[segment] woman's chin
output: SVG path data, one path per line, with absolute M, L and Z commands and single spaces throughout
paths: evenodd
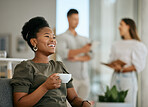
M 51 55 L 55 53 L 55 51 L 51 52 L 49 52 L 49 55 Z

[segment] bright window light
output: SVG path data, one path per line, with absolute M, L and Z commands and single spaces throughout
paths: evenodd
M 68 28 L 67 13 L 69 10 L 69 9 L 73 8 L 78 10 L 79 14 L 79 24 L 77 28 L 76 29 L 77 33 L 83 36 L 88 37 L 89 37 L 89 0 L 57 0 L 56 3 L 56 35 L 58 35 L 65 32 Z

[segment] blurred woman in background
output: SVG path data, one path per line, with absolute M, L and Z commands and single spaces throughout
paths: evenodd
M 136 107 L 137 93 L 138 89 L 137 76 L 136 74 L 142 72 L 145 66 L 147 53 L 147 49 L 146 47 L 141 41 L 137 34 L 135 22 L 131 19 L 127 18 L 123 18 L 120 23 L 119 29 L 121 37 L 124 40 L 118 41 L 112 45 L 111 55 L 110 56 L 110 60 L 112 63 L 113 64 L 112 68 L 116 70 L 114 71 L 111 83 L 111 86 L 116 85 L 116 86 L 120 91 L 123 90 L 128 90 L 128 92 L 125 102 L 132 103 L 133 105 L 133 107 Z M 126 63 L 126 65 L 122 66 L 118 63 L 113 63 L 113 62 L 117 60 L 120 60 Z

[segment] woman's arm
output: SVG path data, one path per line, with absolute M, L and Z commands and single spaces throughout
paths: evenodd
M 15 92 L 14 95 L 14 103 L 15 107 L 31 107 L 35 105 L 46 93 L 48 90 L 59 88 L 61 85 L 61 80 L 59 79 L 59 75 L 58 77 L 56 72 L 55 74 L 53 74 L 47 78 L 47 80 L 33 92 L 31 94 L 20 92 Z
M 136 69 L 134 65 L 126 67 L 121 67 L 121 65 L 117 64 L 113 64 L 115 65 L 111 68 L 115 69 L 115 72 L 123 72 L 124 73 L 129 72 L 136 71 Z
M 127 67 L 122 69 L 123 74 L 124 73 L 129 72 L 136 71 L 136 69 L 134 65 L 130 66 Z
M 31 94 L 19 92 L 16 92 L 13 94 L 14 98 L 14 105 L 17 107 L 29 107 L 33 106 L 45 95 L 48 90 L 43 87 L 43 85 L 42 85 L 39 87 L 33 92 Z
M 91 107 L 91 103 L 90 103 L 86 101 L 82 101 L 84 100 L 79 97 L 78 96 L 74 88 L 68 88 L 67 91 L 67 98 L 70 103 L 72 106 L 73 107 Z

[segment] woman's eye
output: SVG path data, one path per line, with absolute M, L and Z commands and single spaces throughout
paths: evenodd
M 47 37 L 49 38 L 49 36 L 44 36 Z
M 46 36 L 44 37 L 56 39 L 56 36 Z

